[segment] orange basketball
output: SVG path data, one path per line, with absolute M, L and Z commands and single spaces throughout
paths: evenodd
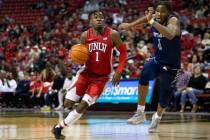
M 69 56 L 72 61 L 77 64 L 85 64 L 87 61 L 89 57 L 89 53 L 88 49 L 85 45 L 81 44 L 77 44 L 73 46 L 72 47 L 70 51 Z

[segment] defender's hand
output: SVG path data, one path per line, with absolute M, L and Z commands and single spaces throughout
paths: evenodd
M 118 73 L 116 72 L 113 77 L 112 81 L 112 85 L 115 86 L 117 86 L 119 83 L 121 75 L 121 73 Z
M 146 15 L 148 23 L 153 17 L 153 14 L 151 12 L 147 11 L 145 11 L 145 15 Z
M 129 30 L 131 27 L 130 23 L 121 23 L 118 28 L 120 30 Z
M 145 11 L 145 14 L 147 18 L 148 22 L 153 18 L 154 20 L 155 16 L 155 12 L 154 7 L 148 7 L 147 11 Z

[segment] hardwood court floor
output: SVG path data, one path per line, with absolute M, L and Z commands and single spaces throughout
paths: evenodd
M 66 137 L 66 140 L 189 140 L 193 139 L 206 140 L 210 140 L 210 114 L 206 113 L 200 113 L 194 114 L 186 113 L 182 114 L 178 113 L 168 113 L 164 116 L 158 129 L 158 133 L 149 134 L 147 130 L 149 126 L 151 117 L 151 113 L 147 113 L 147 117 L 148 121 L 143 124 L 139 125 L 130 125 L 126 123 L 126 119 L 133 114 L 130 112 L 87 112 L 83 118 L 73 125 L 69 126 L 64 129 L 63 133 Z M 61 112 L 44 113 L 32 111 L 27 112 L 13 111 L 0 111 L 0 140 L 53 140 L 54 138 L 50 131 L 53 125 L 58 122 L 58 119 L 63 117 L 63 113 Z M 68 115 L 65 112 L 64 116 Z

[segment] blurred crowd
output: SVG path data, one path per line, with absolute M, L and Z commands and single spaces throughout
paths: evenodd
M 8 105 L 12 106 L 17 105 L 29 107 L 40 106 L 62 107 L 62 102 L 58 101 L 57 94 L 66 92 L 63 87 L 66 79 L 70 80 L 76 73 L 80 66 L 73 64 L 68 56 L 68 52 L 73 45 L 78 43 L 81 32 L 85 31 L 89 26 L 88 15 L 92 10 L 100 9 L 105 13 L 106 19 L 106 24 L 117 30 L 118 25 L 123 22 L 129 22 L 143 15 L 149 3 L 144 0 L 141 1 L 135 0 L 130 1 L 126 0 L 93 0 L 87 1 L 83 0 L 79 0 L 73 9 L 70 5 L 71 2 L 64 0 L 60 1 L 52 0 L 46 0 L 46 1 L 34 3 L 30 8 L 45 11 L 45 15 L 29 26 L 16 22 L 15 18 L 5 15 L 0 24 L 0 89 L 1 95 L 1 99 L 4 97 L 3 105 Z M 189 0 L 184 0 L 181 4 L 182 9 L 176 9 L 174 13 L 181 19 L 182 33 L 182 51 L 181 55 L 183 71 L 187 71 L 192 78 L 197 65 L 200 69 L 200 73 L 207 79 L 209 79 L 210 73 L 210 31 L 209 13 L 209 5 L 208 0 L 193 0 L 189 2 Z M 128 60 L 122 75 L 122 79 L 138 79 L 143 65 L 148 58 L 152 57 L 154 51 L 149 26 L 145 25 L 137 26 L 129 31 L 121 32 L 121 38 L 125 44 L 128 52 Z M 113 64 L 116 69 L 118 62 L 117 56 L 120 54 L 114 49 L 113 58 Z M 138 10 L 138 5 L 143 8 Z M 182 107 L 185 105 L 182 101 Z M 183 100 L 184 97 L 179 97 Z

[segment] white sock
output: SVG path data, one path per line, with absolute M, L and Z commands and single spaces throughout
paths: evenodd
M 75 109 L 71 111 L 65 119 L 60 122 L 58 122 L 60 123 L 56 125 L 56 127 L 63 128 L 68 124 L 72 124 L 78 120 L 82 115 L 83 114 L 78 113 Z
M 144 112 L 145 108 L 146 107 L 142 105 L 138 105 L 137 108 L 137 113 L 139 111 Z
M 64 120 L 65 124 L 71 124 L 77 121 L 82 115 L 83 114 L 78 113 L 75 109 L 73 110 L 72 110 Z

